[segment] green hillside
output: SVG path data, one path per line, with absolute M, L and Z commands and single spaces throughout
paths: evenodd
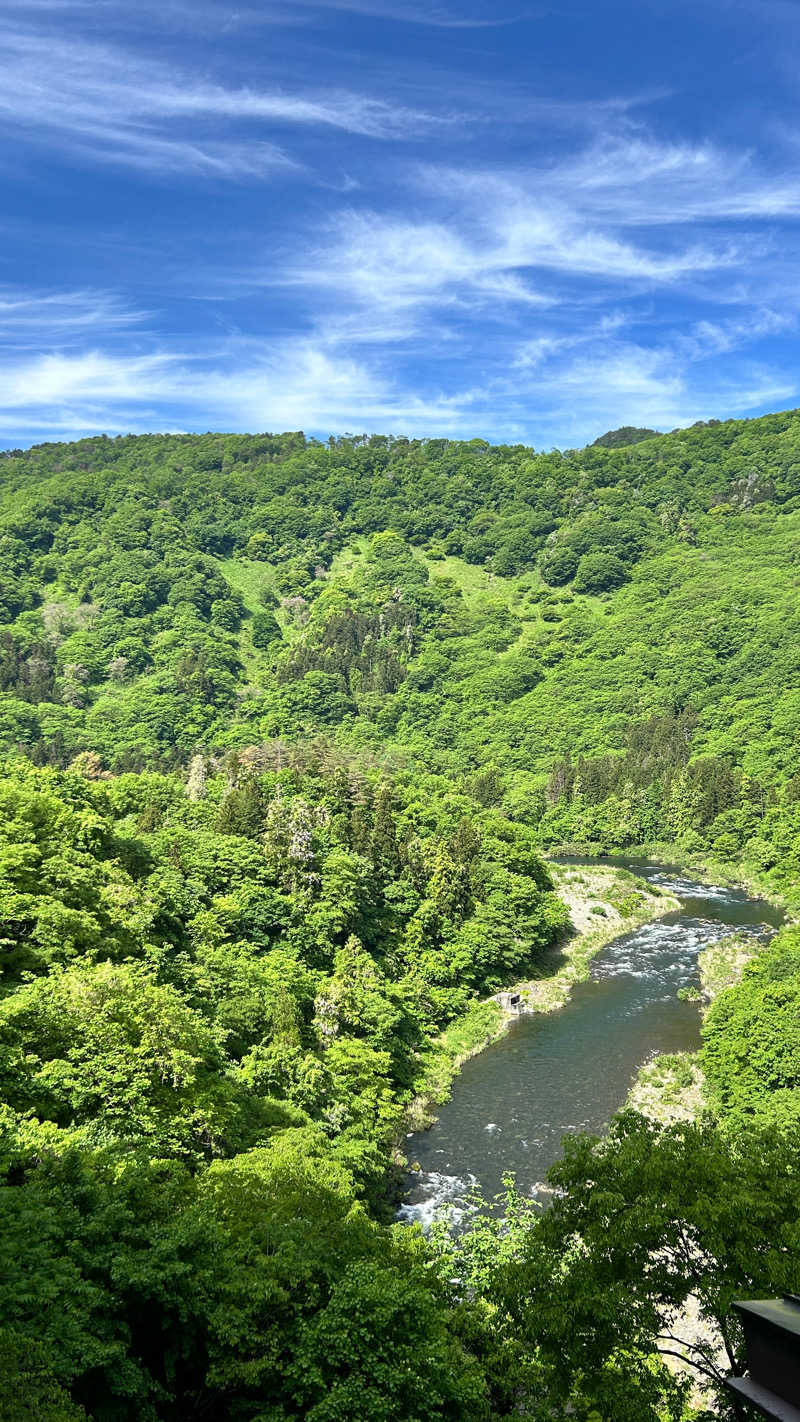
M 538 454 L 524 447 L 376 438 L 318 444 L 299 435 L 142 437 L 42 446 L 0 462 L 3 749 L 62 767 L 89 750 L 111 771 L 179 767 L 195 752 L 216 754 L 281 737 L 291 742 L 325 733 L 343 747 L 468 782 L 495 770 L 493 797 L 550 843 L 575 839 L 616 847 L 657 840 L 738 860 L 784 884 L 798 876 L 796 747 L 800 722 L 800 626 L 796 569 L 800 510 L 800 417 L 790 413 L 753 421 L 703 425 L 627 447 Z
M 410 1106 L 427 1081 L 497 1028 L 493 991 L 539 971 L 567 920 L 541 855 L 569 843 L 604 851 L 668 845 L 676 860 L 716 862 L 796 904 L 800 898 L 800 412 L 700 426 L 666 435 L 624 429 L 579 452 L 377 437 L 316 442 L 298 434 L 100 438 L 0 456 L 0 964 L 1 1421 L 458 1422 L 497 1417 L 633 1422 L 734 1417 L 721 1397 L 710 1412 L 654 1356 L 664 1311 L 691 1295 L 725 1329 L 736 1292 L 799 1290 L 797 932 L 790 927 L 708 1017 L 705 1056 L 712 1112 L 703 1125 L 660 1130 L 625 1114 L 599 1146 L 580 1139 L 553 1173 L 559 1199 L 541 1221 L 512 1192 L 508 1230 L 486 1216 L 456 1242 L 391 1225 L 398 1154 Z M 690 1244 L 656 1270 L 679 1219 Z

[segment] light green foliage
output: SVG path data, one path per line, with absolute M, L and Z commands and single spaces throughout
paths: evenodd
M 767 949 L 745 967 L 741 982 L 718 995 L 705 1021 L 702 1063 L 712 1099 L 732 1132 L 752 1131 L 756 1125 L 771 1124 L 792 1131 L 800 1121 L 800 932 L 796 929 L 784 929 Z
M 303 1129 L 286 1131 L 271 1147 L 244 1153 L 193 1178 L 182 1166 L 75 1151 L 16 1157 L 27 1183 L 0 1187 L 2 1217 L 0 1289 L 5 1330 L 0 1345 L 8 1422 L 42 1416 L 50 1422 L 77 1422 L 86 1413 L 101 1422 L 117 1419 L 200 1419 L 213 1413 L 247 1419 L 277 1418 L 369 1422 L 374 1417 L 410 1422 L 420 1419 L 483 1419 L 487 1414 L 482 1371 L 450 1331 L 448 1294 L 427 1266 L 421 1238 L 375 1225 L 357 1201 L 349 1174 L 329 1156 L 323 1136 Z
M 242 1148 L 250 1132 L 268 1132 L 271 1112 L 258 1101 L 246 1102 L 225 1079 L 222 1056 L 212 1030 L 174 988 L 154 982 L 145 968 L 103 963 L 51 974 L 14 993 L 0 1008 L 0 1039 L 3 1045 L 3 1097 L 19 1113 L 35 1112 L 37 1119 L 80 1130 L 83 1137 L 117 1138 L 146 1145 L 153 1155 L 200 1157 Z
M 301 1417 L 313 1422 L 368 1422 L 372 1419 L 477 1419 L 486 1415 L 481 1373 L 446 1331 L 443 1302 L 425 1268 L 420 1242 L 402 1231 L 392 1234 L 374 1225 L 355 1201 L 347 1174 L 304 1137 L 289 1133 L 268 1152 L 256 1152 L 208 1170 L 198 1194 L 197 1221 L 201 1237 L 212 1241 L 203 1258 L 197 1286 L 208 1350 L 207 1388 L 237 1400 L 241 1417 L 260 1417 L 267 1398 L 278 1417 Z
M 0 913 L 2 917 L 2 964 L 5 980 L 17 981 L 21 974 L 64 963 L 79 957 L 120 958 L 130 951 L 137 931 L 145 932 L 157 906 L 120 867 L 127 847 L 115 838 L 112 827 L 81 777 L 42 772 L 35 774 L 23 763 L 15 774 L 0 783 Z

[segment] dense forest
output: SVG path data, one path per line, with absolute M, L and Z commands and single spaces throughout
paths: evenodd
M 701 424 L 669 435 L 624 428 L 577 452 L 376 437 L 313 441 L 302 434 L 106 437 L 0 455 L 0 854 L 2 858 L 0 1420 L 191 1422 L 457 1422 L 496 1417 L 632 1422 L 733 1417 L 709 1359 L 694 1360 L 713 1388 L 703 1399 L 657 1358 L 656 1338 L 689 1297 L 721 1333 L 731 1365 L 742 1359 L 732 1299 L 800 1287 L 800 936 L 788 926 L 715 1003 L 705 1024 L 706 1114 L 701 1122 L 662 1128 L 624 1111 L 601 1141 L 576 1139 L 552 1173 L 553 1205 L 542 1215 L 514 1193 L 457 1237 L 393 1224 L 398 1140 L 448 1028 L 480 1038 L 489 995 L 534 969 L 568 924 L 545 861 L 555 847 L 663 852 L 680 862 L 718 865 L 795 905 L 800 901 L 800 411 L 754 421 Z

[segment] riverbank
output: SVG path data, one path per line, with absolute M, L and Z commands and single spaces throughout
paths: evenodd
M 405 1113 L 404 1130 L 409 1133 L 427 1129 L 436 1118 L 436 1109 L 448 1099 L 452 1082 L 465 1063 L 503 1035 L 521 1014 L 553 1012 L 565 1005 L 575 984 L 587 978 L 592 960 L 608 943 L 680 907 L 678 899 L 617 865 L 565 865 L 547 861 L 555 888 L 569 910 L 570 926 L 562 940 L 544 955 L 534 975 L 492 998 L 474 1004 L 431 1045 L 418 1091 Z M 520 1006 L 514 1010 L 501 1004 L 518 995 Z M 395 1155 L 397 1164 L 404 1164 L 399 1142 Z
M 499 1039 L 522 1013 L 551 1012 L 565 1006 L 575 985 L 588 977 L 592 960 L 609 943 L 666 914 L 680 909 L 680 901 L 672 894 L 636 876 L 611 854 L 601 864 L 560 863 L 556 857 L 546 860 L 556 889 L 570 911 L 570 933 L 544 956 L 531 978 L 510 986 L 492 998 L 475 1003 L 430 1045 L 418 1090 L 404 1114 L 404 1133 L 426 1130 L 436 1119 L 436 1108 L 448 1100 L 452 1083 L 466 1062 Z M 698 1062 L 685 1059 L 693 1054 L 680 1054 L 650 1059 L 642 1068 L 626 1103 L 662 1120 L 692 1119 L 702 1108 L 702 1088 Z M 701 882 L 738 888 L 783 909 L 791 909 L 786 899 L 762 879 L 747 873 L 742 867 L 716 861 L 707 856 L 686 855 L 676 844 L 635 846 L 624 857 L 673 869 L 676 875 L 690 873 Z M 705 995 L 715 973 L 722 973 L 724 987 L 736 980 L 723 966 L 726 939 L 699 955 L 706 965 L 702 991 Z M 571 844 L 559 846 L 553 854 L 583 856 L 598 852 L 598 846 Z M 507 1004 L 511 996 L 520 996 L 520 1007 L 513 1011 Z M 394 1160 L 402 1166 L 404 1159 L 398 1140 Z M 744 950 L 752 954 L 752 940 L 744 939 Z
M 667 1125 L 680 1121 L 697 1120 L 706 1108 L 700 1053 L 656 1055 L 641 1067 L 625 1104 L 657 1123 Z M 678 859 L 678 873 L 685 869 L 706 882 L 739 888 L 785 911 L 789 922 L 797 917 L 796 904 L 761 876 L 739 865 L 718 861 L 708 856 L 682 856 L 676 845 L 642 846 L 635 853 L 650 862 L 663 863 Z M 698 957 L 699 983 L 696 996 L 703 1019 L 719 994 L 739 981 L 747 964 L 765 946 L 751 936 L 733 932 L 702 950 Z
M 681 1121 L 696 1121 L 708 1107 L 705 1097 L 704 1079 L 699 1052 L 657 1055 L 641 1066 L 625 1104 L 659 1125 L 671 1125 Z M 696 994 L 703 1020 L 720 993 L 733 986 L 740 980 L 746 966 L 765 946 L 764 942 L 749 935 L 733 933 L 704 948 L 698 956 L 699 984 Z
M 571 855 L 595 859 L 599 857 L 611 864 L 617 861 L 637 861 L 673 869 L 675 873 L 690 876 L 700 882 L 741 889 L 753 897 L 761 899 L 796 916 L 800 915 L 800 894 L 794 885 L 776 885 L 770 871 L 758 870 L 752 865 L 717 858 L 705 851 L 688 851 L 678 844 L 657 842 L 633 845 L 625 848 L 609 848 L 601 844 L 585 842 L 569 842 L 549 847 L 548 854 L 554 858 Z
M 680 909 L 679 900 L 672 894 L 640 878 L 618 865 L 569 865 L 547 862 L 557 891 L 569 910 L 571 929 L 569 935 L 544 958 L 537 975 L 511 990 L 521 995 L 523 1011 L 546 1012 L 558 1009 L 566 1003 L 575 984 L 587 978 L 592 960 L 608 943 L 635 930 L 643 924 Z

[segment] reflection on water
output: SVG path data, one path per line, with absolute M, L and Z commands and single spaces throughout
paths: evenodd
M 780 923 L 779 910 L 736 889 L 696 883 L 665 867 L 629 862 L 626 867 L 678 897 L 682 909 L 609 943 L 593 961 L 590 979 L 576 986 L 567 1005 L 554 1013 L 522 1016 L 500 1040 L 467 1062 L 454 1083 L 452 1096 L 429 1131 L 407 1138 L 406 1156 L 421 1167 L 409 1176 L 409 1187 L 398 1217 L 428 1225 L 436 1212 L 449 1205 L 463 1218 L 466 1196 L 477 1185 L 487 1197 L 501 1191 L 503 1173 L 515 1172 L 519 1190 L 534 1195 L 558 1155 L 564 1134 L 601 1130 L 624 1100 L 638 1069 L 653 1053 L 693 1050 L 700 1044 L 698 1006 L 677 999 L 678 990 L 697 981 L 697 955 L 703 947 L 732 931 L 761 934 Z

